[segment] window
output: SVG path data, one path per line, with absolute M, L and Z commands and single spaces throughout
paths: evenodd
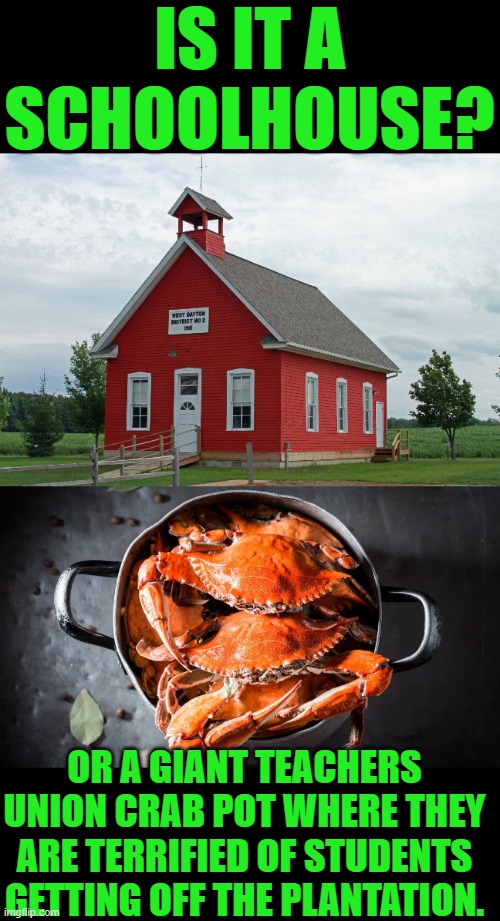
M 150 424 L 151 373 L 138 373 L 128 375 L 127 421 L 127 430 L 149 430 Z
M 373 431 L 373 410 L 372 389 L 372 385 L 366 382 L 363 386 L 363 429 L 364 433 L 371 434 Z
M 306 431 L 316 432 L 319 430 L 318 409 L 318 376 L 313 373 L 306 373 Z
M 254 426 L 254 371 L 246 369 L 236 369 L 228 372 L 227 391 L 227 430 L 253 430 Z
M 181 396 L 192 395 L 198 395 L 198 391 L 199 381 L 198 372 L 194 373 L 183 373 L 179 375 L 179 392 Z
M 340 432 L 347 433 L 348 429 L 347 400 L 347 381 L 344 379 L 337 379 L 337 431 Z

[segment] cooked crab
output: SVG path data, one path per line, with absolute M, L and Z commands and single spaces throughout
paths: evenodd
M 175 666 L 167 667 L 158 686 L 157 724 L 167 739 L 170 747 L 225 748 L 241 745 L 254 735 L 258 738 L 269 738 L 290 733 L 305 727 L 314 721 L 332 718 L 346 712 L 351 712 L 350 748 L 360 744 L 363 734 L 364 712 L 369 698 L 383 693 L 391 683 L 392 671 L 386 658 L 364 650 L 352 650 L 326 661 L 307 666 L 300 677 L 296 675 L 267 684 L 255 683 L 244 684 L 236 678 L 220 678 L 199 670 L 177 674 Z M 180 694 L 188 701 L 182 704 L 178 703 Z
M 313 521 L 273 509 L 228 508 L 224 506 L 175 517 L 168 531 L 178 544 L 167 550 L 162 536 L 156 550 L 138 569 L 138 587 L 141 607 L 160 641 L 155 643 L 146 631 L 136 645 L 136 654 L 165 668 L 157 686 L 157 725 L 165 732 L 171 747 L 229 747 L 243 744 L 250 736 L 288 733 L 313 721 L 349 711 L 353 712 L 351 744 L 358 744 L 362 734 L 362 717 L 367 698 L 384 691 L 393 675 L 386 659 L 367 650 L 346 650 L 346 641 L 371 645 L 375 631 L 360 622 L 357 611 L 375 609 L 369 593 L 351 574 L 359 565 L 335 536 Z

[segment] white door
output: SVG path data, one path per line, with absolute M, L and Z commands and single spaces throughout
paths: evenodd
M 195 453 L 197 449 L 197 439 L 196 426 L 200 426 L 201 418 L 201 370 L 188 368 L 175 371 L 174 392 L 174 412 L 175 446 L 181 453 Z
M 384 402 L 376 402 L 376 447 L 379 448 L 385 447 L 385 440 L 384 417 Z

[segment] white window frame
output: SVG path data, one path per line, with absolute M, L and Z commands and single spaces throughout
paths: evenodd
M 255 393 L 255 371 L 247 368 L 238 368 L 227 371 L 227 406 L 226 431 L 246 432 L 254 430 L 254 415 Z M 250 406 L 251 414 L 249 427 L 235 427 L 233 424 L 233 378 L 240 375 L 248 375 L 250 379 Z
M 339 433 L 348 433 L 348 384 L 347 379 L 342 378 L 338 378 L 336 382 L 337 431 Z M 341 405 L 340 395 L 343 389 L 345 397 L 345 402 L 343 408 Z M 340 412 L 342 408 L 344 411 L 344 423 L 342 426 L 341 423 Z
M 373 434 L 373 387 L 371 383 L 365 382 L 363 385 L 362 398 L 363 402 L 362 406 L 363 412 L 363 432 L 366 434 Z
M 138 432 L 145 431 L 149 431 L 151 426 L 151 373 L 147 372 L 135 372 L 128 374 L 127 382 L 127 431 Z M 147 426 L 133 427 L 133 409 L 132 404 L 133 382 L 140 379 L 147 380 L 148 387 L 147 394 Z
M 318 375 L 312 372 L 307 372 L 305 378 L 305 390 L 306 412 L 306 432 L 319 432 L 319 379 Z M 315 401 L 310 404 L 308 394 L 310 381 L 315 384 Z M 309 407 L 311 406 L 313 410 L 313 415 L 312 424 L 310 423 L 309 412 Z
M 196 374 L 198 378 L 198 392 L 197 396 L 201 404 L 202 371 L 203 370 L 199 368 L 185 367 L 187 368 L 176 369 L 174 373 L 175 380 L 174 387 L 174 412 L 175 414 L 176 403 L 176 399 L 181 396 L 180 391 L 180 378 L 184 375 L 192 375 Z

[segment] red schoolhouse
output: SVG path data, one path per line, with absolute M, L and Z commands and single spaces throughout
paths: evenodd
M 387 378 L 399 373 L 396 364 L 317 288 L 225 251 L 224 221 L 232 218 L 216 201 L 186 187 L 169 212 L 178 220 L 177 241 L 104 333 L 92 351 L 95 356 L 107 358 L 105 450 L 114 455 L 121 444 L 156 451 L 161 434 L 168 439 L 173 431 L 180 453 L 198 453 L 200 462 L 238 464 L 245 461 L 247 443 L 251 442 L 256 463 L 283 466 L 286 450 L 291 464 L 372 458 L 376 447 L 384 447 L 386 430 Z

